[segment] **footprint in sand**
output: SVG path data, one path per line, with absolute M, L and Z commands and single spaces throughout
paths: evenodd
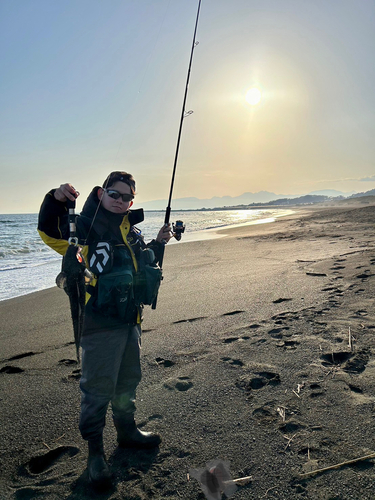
M 299 341 L 291 340 L 285 340 L 287 341 L 282 341 L 277 343 L 276 346 L 278 347 L 282 347 L 287 350 L 295 350 L 296 348 L 300 343 Z
M 289 434 L 287 433 L 293 434 L 302 429 L 306 428 L 306 425 L 294 419 L 289 419 L 291 420 L 286 421 L 279 425 L 279 430 L 283 433 Z
M 66 460 L 78 454 L 80 450 L 76 447 L 72 446 L 59 446 L 58 448 L 51 450 L 44 454 L 37 456 L 32 457 L 25 465 L 27 470 L 32 474 L 40 474 L 44 472 L 60 461 Z
M 31 351 L 29 352 L 24 353 L 17 355 L 16 355 L 6 360 L 7 361 L 12 361 L 20 359 L 27 357 L 29 357 L 37 354 L 39 354 Z
M 253 417 L 261 423 L 267 425 L 274 423 L 278 418 L 277 414 L 273 406 L 265 404 L 264 406 L 254 409 L 252 413 Z
M 228 357 L 222 357 L 221 360 L 233 366 L 243 366 L 244 364 L 241 360 L 237 359 L 233 359 Z
M 365 310 L 359 310 L 355 312 L 355 316 L 352 317 L 360 316 L 363 317 L 365 316 L 368 316 L 369 313 Z
M 281 339 L 283 335 L 282 334 L 281 332 L 285 329 L 283 328 L 275 328 L 270 330 L 269 329 L 268 333 L 271 337 L 277 339 Z
M 161 420 L 165 417 L 163 415 L 159 414 L 154 414 L 148 417 L 149 422 L 150 421 L 153 420 Z
M 356 276 L 359 280 L 360 278 L 362 282 L 366 281 L 371 277 L 375 275 L 368 270 L 364 271 L 366 272 L 360 274 Z
M 224 339 L 223 338 L 223 343 L 228 344 L 236 341 L 240 339 L 240 337 L 228 337 Z
M 63 365 L 69 366 L 70 365 L 74 365 L 78 364 L 77 360 L 69 359 L 63 359 L 59 360 L 58 364 Z
M 281 381 L 279 373 L 274 372 L 263 371 L 261 372 L 255 372 L 255 377 L 250 374 L 246 374 L 240 377 L 236 382 L 236 386 L 241 389 L 245 390 L 246 392 L 250 392 L 253 390 L 259 390 L 268 385 L 273 386 L 279 385 Z
M 294 299 L 290 298 L 281 298 L 274 300 L 273 303 L 276 304 L 288 301 L 292 301 Z
M 229 316 L 239 314 L 244 312 L 246 311 L 240 310 L 236 310 L 234 311 L 233 311 L 222 314 L 222 316 Z
M 73 370 L 72 374 L 68 376 L 70 379 L 79 380 L 81 377 L 81 369 L 75 369 L 77 370 Z
M 280 324 L 287 320 L 291 321 L 300 319 L 300 318 L 297 312 L 289 311 L 285 311 L 287 312 L 282 312 L 275 315 L 270 318 L 276 322 L 274 323 Z
M 363 394 L 363 390 L 361 388 L 350 383 L 349 382 L 348 386 L 351 391 L 356 393 L 359 394 Z
M 167 367 L 171 367 L 175 365 L 175 363 L 173 361 L 164 359 L 164 358 L 159 357 L 154 359 L 159 366 L 163 365 L 161 366 Z
M 365 351 L 360 351 L 356 353 L 349 352 L 345 351 L 339 351 L 337 352 L 333 352 L 321 355 L 322 363 L 325 366 L 336 366 L 340 365 L 343 370 L 349 373 L 362 373 L 366 368 L 366 366 L 369 360 L 369 354 Z
M 81 376 L 81 369 L 75 369 L 77 370 L 73 370 L 72 373 L 67 376 L 62 378 L 63 383 L 64 382 L 68 382 L 73 381 L 80 380 Z
M 315 389 L 310 392 L 309 397 L 311 398 L 315 398 L 321 396 L 323 396 L 325 393 L 325 391 L 320 388 L 319 384 L 313 384 L 310 386 L 311 390 L 313 386 L 316 386 Z
M 174 323 L 172 324 L 186 323 L 190 323 L 207 318 L 203 316 L 202 317 L 198 317 L 187 319 L 180 320 L 172 322 Z
M 164 382 L 164 387 L 168 389 L 169 390 L 176 390 L 182 392 L 189 390 L 192 386 L 193 388 L 193 384 L 189 377 L 185 376 L 181 376 L 176 379 L 174 378 L 167 379 L 165 383 Z
M 0 373 L 15 374 L 24 372 L 24 370 L 18 367 L 9 365 L 6 365 L 6 366 L 0 369 Z

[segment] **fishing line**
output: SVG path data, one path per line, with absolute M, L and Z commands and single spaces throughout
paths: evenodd
M 196 41 L 196 35 L 199 17 L 200 12 L 201 0 L 199 0 L 197 13 L 194 32 L 189 63 L 186 83 L 180 121 L 178 136 L 173 168 L 171 184 L 168 202 L 168 205 L 166 209 L 165 224 L 168 224 L 170 219 L 171 206 L 172 194 L 174 185 L 179 149 L 183 123 L 184 118 L 192 113 L 191 111 L 186 112 L 185 108 L 187 96 L 190 77 L 192 63 L 194 50 L 198 43 L 200 43 Z
M 168 203 L 166 210 L 164 224 L 168 225 L 170 221 L 171 205 L 172 196 L 175 178 L 180 142 L 184 118 L 192 113 L 191 111 L 186 112 L 186 103 L 189 83 L 192 63 L 194 50 L 198 43 L 196 40 L 196 35 L 200 11 L 201 0 L 199 0 L 196 18 L 193 38 L 186 82 L 183 102 L 179 128 L 176 148 L 173 169 L 170 189 Z M 174 227 L 179 233 L 179 238 L 181 238 L 181 232 L 185 231 L 182 221 L 176 221 L 176 227 Z M 164 259 L 165 243 L 162 247 L 161 254 L 159 260 L 160 269 L 162 268 L 163 260 Z M 152 305 L 152 309 L 156 309 L 157 300 L 157 296 Z

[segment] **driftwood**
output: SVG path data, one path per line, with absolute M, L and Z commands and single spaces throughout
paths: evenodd
M 330 466 L 305 473 L 300 474 L 301 477 L 306 477 L 323 472 L 330 470 L 337 469 L 347 465 L 357 464 L 356 463 L 374 458 L 375 458 L 375 453 L 372 453 L 372 454 L 364 456 L 347 461 L 337 464 Z

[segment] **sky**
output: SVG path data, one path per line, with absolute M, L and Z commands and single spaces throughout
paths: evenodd
M 375 1 L 368 0 L 202 0 L 186 109 L 194 112 L 184 119 L 173 197 L 238 196 L 245 192 L 271 191 L 278 194 L 295 195 L 326 189 L 360 193 L 375 188 L 375 64 Z M 0 213 L 37 213 L 45 192 L 68 181 L 81 192 L 82 203 L 94 185 L 100 185 L 112 169 L 132 172 L 137 182 L 137 203 L 168 198 L 191 47 L 198 4 L 197 0 L 1 0 L 0 6 L 0 164 L 2 195 L 0 199 Z M 244 96 L 253 86 L 260 90 L 262 98 L 257 105 L 249 105 Z

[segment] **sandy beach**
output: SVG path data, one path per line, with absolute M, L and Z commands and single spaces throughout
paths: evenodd
M 371 500 L 375 499 L 375 478 L 374 459 L 307 476 L 308 472 L 374 453 L 375 361 L 375 318 L 373 300 L 375 289 L 375 206 L 331 208 L 307 208 L 273 223 L 221 230 L 222 238 L 171 245 L 166 250 L 163 280 L 155 312 L 147 308 L 143 325 L 142 352 L 143 379 L 138 390 L 137 420 L 142 428 L 159 432 L 163 439 L 160 448 L 151 452 L 122 450 L 117 447 L 114 427 L 108 412 L 104 446 L 115 484 L 110 491 L 96 493 L 88 486 L 86 474 L 87 448 L 78 431 L 80 370 L 76 362 L 68 300 L 64 292 L 56 288 L 0 302 L 1 326 L 0 383 L 1 387 L 0 470 L 0 499 L 121 499 L 125 500 L 170 499 L 204 500 L 199 482 L 188 475 L 190 469 L 201 469 L 214 459 L 229 461 L 232 478 L 252 476 L 246 484 L 240 485 L 231 499 L 258 499 Z

